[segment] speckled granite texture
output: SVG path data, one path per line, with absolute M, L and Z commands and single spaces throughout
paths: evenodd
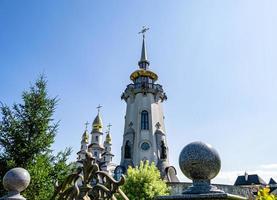
M 210 180 L 214 178 L 219 172 L 221 167 L 221 161 L 218 152 L 211 146 L 202 142 L 192 142 L 184 147 L 180 154 L 179 159 L 179 165 L 181 170 L 184 174 L 187 177 L 192 180 Z

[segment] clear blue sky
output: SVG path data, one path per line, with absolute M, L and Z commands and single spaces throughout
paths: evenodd
M 159 83 L 163 85 L 169 99 L 164 105 L 167 136 L 170 150 L 170 161 L 178 168 L 178 158 L 180 150 L 188 143 L 199 140 L 212 144 L 220 153 L 222 160 L 222 172 L 215 181 L 222 183 L 232 183 L 237 175 L 246 171 L 250 173 L 258 173 L 267 181 L 271 176 L 277 179 L 277 161 L 276 152 L 277 130 L 277 21 L 277 0 L 207 0 L 151 1 L 146 0 L 122 1 L 115 0 L 107 1 L 98 1 L 50 0 L 46 1 L 28 0 L 0 0 L 0 100 L 10 105 L 14 102 L 19 102 L 23 90 L 28 88 L 41 72 L 47 75 L 49 94 L 61 98 L 55 115 L 55 120 L 61 120 L 59 131 L 53 148 L 58 151 L 70 146 L 74 149 L 73 161 L 80 146 L 80 139 L 86 121 L 92 122 L 97 112 L 95 107 L 99 104 L 103 105 L 102 114 L 105 125 L 112 123 L 113 150 L 116 156 L 115 162 L 119 162 L 124 122 L 125 102 L 120 100 L 120 95 L 130 81 L 129 76 L 137 67 L 141 45 L 141 39 L 137 33 L 144 24 L 152 28 L 146 37 L 151 69 L 159 74 Z M 181 180 L 183 175 L 179 173 Z

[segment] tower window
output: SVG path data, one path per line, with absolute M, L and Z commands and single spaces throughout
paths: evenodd
M 128 159 L 132 158 L 131 157 L 131 146 L 130 141 L 127 140 L 125 146 L 124 153 L 124 157 Z
M 96 151 L 94 153 L 95 158 L 96 156 L 97 158 L 97 154 L 98 155 Z
M 97 143 L 99 141 L 99 137 L 97 136 L 95 138 Z
M 145 110 L 141 112 L 141 129 L 144 130 L 148 130 L 149 128 L 149 116 L 147 111 Z

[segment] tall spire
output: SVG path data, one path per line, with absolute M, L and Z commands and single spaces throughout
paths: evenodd
M 147 52 L 146 48 L 145 35 L 146 31 L 147 31 L 150 29 L 145 26 L 143 26 L 142 30 L 138 33 L 140 34 L 144 35 L 143 36 L 142 48 L 140 61 L 138 63 L 139 67 L 143 69 L 147 69 L 150 64 L 150 63 L 147 58 Z

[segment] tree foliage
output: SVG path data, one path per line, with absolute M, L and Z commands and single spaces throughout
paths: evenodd
M 169 194 L 169 189 L 164 181 L 161 179 L 159 170 L 156 167 L 154 163 L 150 164 L 147 160 L 146 162 L 141 162 L 139 166 L 134 168 L 129 167 L 127 171 L 126 182 L 123 186 L 122 188 L 123 192 L 127 195 L 129 199 L 136 200 L 153 200 L 156 196 Z
M 47 89 L 47 83 L 44 77 L 42 75 L 28 91 L 24 91 L 22 95 L 22 103 L 17 103 L 10 107 L 2 103 L 1 102 L 0 109 L 1 116 L 0 125 L 0 163 L 1 167 L 0 171 L 1 181 L 4 174 L 10 169 L 14 167 L 22 167 L 28 170 L 31 176 L 31 181 L 30 185 L 25 192 L 27 199 L 38 200 L 44 200 L 49 199 L 53 192 L 54 188 L 54 182 L 59 180 L 61 181 L 70 170 L 70 166 L 66 162 L 71 150 L 67 149 L 55 156 L 50 149 L 56 135 L 58 126 L 58 122 L 54 122 L 53 115 L 58 102 L 57 98 L 52 98 L 48 96 Z M 0 184 L 0 197 L 5 192 Z

